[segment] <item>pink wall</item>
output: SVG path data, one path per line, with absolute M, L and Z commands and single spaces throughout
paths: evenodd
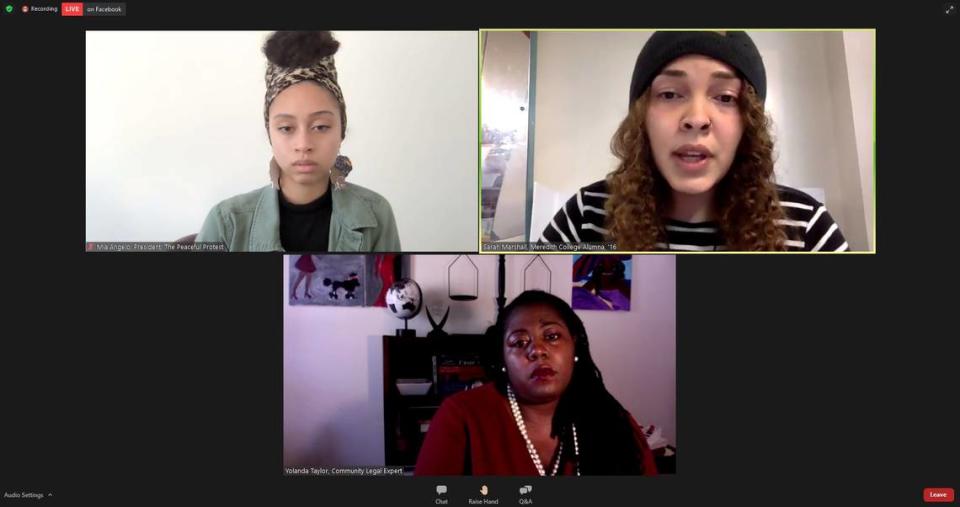
M 343 308 L 288 305 L 284 298 L 284 466 L 329 464 L 383 465 L 382 336 L 403 325 L 383 308 Z M 675 256 L 647 255 L 633 258 L 632 310 L 628 312 L 578 311 L 590 336 L 591 348 L 608 388 L 641 424 L 662 426 L 667 439 L 675 444 L 676 368 L 675 339 L 676 294 Z M 437 302 L 451 305 L 451 315 L 444 329 L 452 333 L 479 333 L 492 323 L 496 313 L 496 286 L 497 256 L 470 256 L 480 271 L 479 299 L 467 303 L 447 299 L 447 267 L 456 255 L 421 255 L 410 258 L 411 275 L 423 289 L 425 305 Z M 552 292 L 570 302 L 571 256 L 543 256 L 552 271 Z M 508 301 L 524 289 L 523 270 L 532 256 L 507 256 L 506 292 Z M 431 329 L 424 311 L 409 323 L 422 336 Z M 527 271 L 528 288 L 535 283 L 546 289 L 545 271 Z M 289 256 L 284 259 L 284 288 L 289 287 Z

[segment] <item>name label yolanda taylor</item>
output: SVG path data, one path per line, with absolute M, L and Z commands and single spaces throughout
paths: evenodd
M 289 467 L 284 469 L 285 475 L 337 476 L 399 476 L 403 475 L 403 466 L 396 466 L 394 467 L 305 467 L 295 468 Z

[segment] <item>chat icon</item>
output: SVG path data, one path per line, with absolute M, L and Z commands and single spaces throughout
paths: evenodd
M 447 486 L 445 485 L 437 485 L 436 488 L 436 492 L 438 495 L 447 493 Z
M 532 492 L 532 486 L 530 485 L 526 485 L 522 487 L 519 490 L 520 495 L 524 495 L 528 493 Z

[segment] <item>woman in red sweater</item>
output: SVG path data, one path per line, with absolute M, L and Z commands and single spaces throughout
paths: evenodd
M 605 388 L 601 375 L 590 354 L 588 338 L 582 322 L 568 304 L 554 295 L 540 291 L 526 291 L 505 307 L 487 333 L 494 348 L 495 381 L 478 388 L 453 395 L 444 401 L 434 416 L 417 460 L 415 475 L 656 475 L 653 455 L 637 422 Z

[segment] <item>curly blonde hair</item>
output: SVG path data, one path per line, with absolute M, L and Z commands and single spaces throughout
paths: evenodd
M 730 170 L 714 187 L 719 229 L 728 250 L 745 251 L 786 251 L 787 234 L 777 221 L 786 217 L 779 201 L 773 170 L 773 142 L 770 132 L 771 123 L 754 88 L 747 84 L 739 102 L 744 131 Z M 607 213 L 606 227 L 619 250 L 639 251 L 656 249 L 656 244 L 667 240 L 663 219 L 671 198 L 671 187 L 656 167 L 645 123 L 647 109 L 651 93 L 649 89 L 636 100 L 611 141 L 611 150 L 620 160 L 619 166 L 606 179 L 610 195 L 605 206 Z

